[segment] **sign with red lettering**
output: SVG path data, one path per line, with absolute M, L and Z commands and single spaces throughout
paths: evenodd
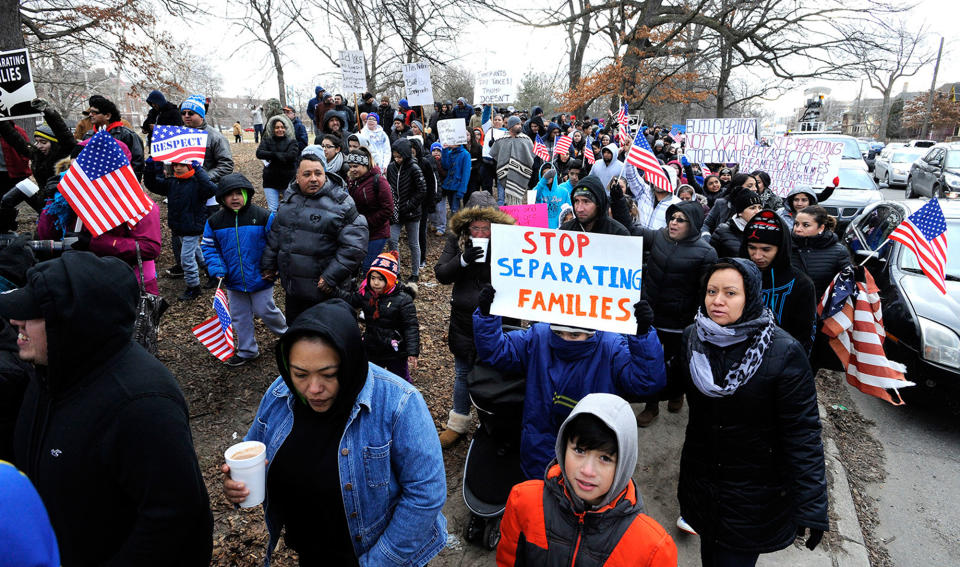
M 490 238 L 491 282 L 497 292 L 491 308 L 491 314 L 633 335 L 637 328 L 632 306 L 641 298 L 642 254 L 642 239 L 638 238 L 498 224 L 493 224 Z
M 518 205 L 500 206 L 501 211 L 509 215 L 515 219 L 517 225 L 522 226 L 549 228 L 549 216 L 547 203 L 540 203 L 529 205 Z

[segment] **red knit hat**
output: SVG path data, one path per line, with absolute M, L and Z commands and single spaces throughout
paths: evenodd
M 387 282 L 386 291 L 393 288 L 398 278 L 399 266 L 399 257 L 397 251 L 387 251 L 377 256 L 371 264 L 366 276 L 368 279 L 371 272 L 376 272 L 383 276 Z

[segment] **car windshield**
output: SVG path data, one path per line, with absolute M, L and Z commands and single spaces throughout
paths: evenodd
M 840 169 L 838 173 L 840 183 L 839 188 L 847 189 L 873 190 L 877 189 L 876 183 L 872 179 L 871 174 L 858 169 Z
M 869 143 L 862 141 L 858 141 L 858 146 L 861 152 L 867 152 L 871 149 Z
M 960 149 L 956 150 L 951 150 L 947 151 L 945 162 L 945 168 L 960 168 Z
M 945 272 L 948 279 L 960 279 L 960 219 L 947 219 L 947 263 Z M 913 252 L 904 246 L 900 258 L 900 268 L 911 271 L 922 272 L 917 259 Z
M 890 160 L 891 163 L 912 163 L 925 152 L 913 152 L 905 151 L 895 153 Z

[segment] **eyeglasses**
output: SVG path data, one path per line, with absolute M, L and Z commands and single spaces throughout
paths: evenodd
M 333 149 L 336 147 L 333 145 L 322 144 L 321 147 L 324 149 Z
M 96 110 L 89 110 L 85 112 L 84 115 L 97 115 L 102 114 L 100 111 Z
M 182 116 L 192 116 L 196 114 L 196 113 L 190 110 L 185 110 L 181 111 L 181 113 Z
M 687 223 L 689 221 L 684 217 L 679 215 L 675 215 L 675 216 L 670 217 L 669 221 L 672 222 L 676 222 L 679 224 Z
M 470 226 L 469 229 L 471 234 L 477 234 L 490 233 L 491 230 L 490 227 L 474 227 Z

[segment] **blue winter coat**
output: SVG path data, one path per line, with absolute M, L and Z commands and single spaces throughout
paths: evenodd
M 446 148 L 442 149 L 441 166 L 448 172 L 441 184 L 442 191 L 456 193 L 457 198 L 462 198 L 466 192 L 469 180 L 471 168 L 471 156 L 461 145 L 453 148 Z
M 521 441 L 521 466 L 527 479 L 542 479 L 549 463 L 555 456 L 555 440 L 560 426 L 576 404 L 589 393 L 612 393 L 631 399 L 648 396 L 662 389 L 667 384 L 662 347 L 652 326 L 643 336 L 625 335 L 598 331 L 589 340 L 580 342 L 565 341 L 551 331 L 548 323 L 536 323 L 526 330 L 502 333 L 500 316 L 483 316 L 477 309 L 473 316 L 474 335 L 479 362 L 505 372 L 525 373 L 526 379 Z

